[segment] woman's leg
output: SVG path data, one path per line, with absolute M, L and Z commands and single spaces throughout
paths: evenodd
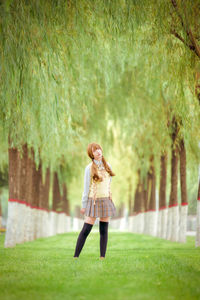
M 100 238 L 100 258 L 103 259 L 105 258 L 106 249 L 107 247 L 108 235 L 108 231 L 109 217 L 105 217 L 107 218 L 100 218 L 99 226 Z
M 90 232 L 92 228 L 96 218 L 88 217 L 86 217 L 86 218 L 83 225 L 82 229 L 79 235 L 77 240 L 76 247 L 74 255 L 74 257 L 79 257 L 81 251 L 85 243 L 86 239 Z

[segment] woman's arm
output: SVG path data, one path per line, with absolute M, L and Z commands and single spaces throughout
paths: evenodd
M 84 179 L 84 190 L 82 196 L 82 208 L 86 208 L 87 204 L 88 196 L 89 192 L 90 180 L 90 166 L 86 166 L 85 170 Z

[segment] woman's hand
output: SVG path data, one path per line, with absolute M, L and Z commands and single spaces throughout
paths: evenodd
M 84 214 L 86 209 L 84 208 L 82 208 L 80 212 L 82 213 L 80 214 Z

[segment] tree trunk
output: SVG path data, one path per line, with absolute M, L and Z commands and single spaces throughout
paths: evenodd
M 30 150 L 30 152 L 28 152 L 27 161 L 27 176 L 26 180 L 27 184 L 26 191 L 26 196 L 27 202 L 26 200 L 27 206 L 26 225 L 25 237 L 25 241 L 32 241 L 34 238 L 33 230 L 34 224 L 34 219 L 35 215 L 34 214 L 33 203 L 32 188 L 33 182 L 34 162 L 34 151 L 32 147 Z
M 61 199 L 61 195 L 60 190 L 58 176 L 57 172 L 54 172 L 53 183 L 53 201 L 52 210 L 50 215 L 51 223 L 51 235 L 55 235 L 60 232 L 59 219 L 59 211 L 61 211 L 62 207 Z
M 133 209 L 134 215 L 136 215 L 139 209 L 139 183 L 137 183 L 137 185 L 134 196 L 134 202 Z
M 150 192 L 150 196 L 148 208 L 148 214 L 149 230 L 149 234 L 153 236 L 156 236 L 156 225 L 157 220 L 156 205 L 156 180 L 154 164 L 154 158 L 153 154 L 150 158 L 150 188 L 151 186 Z
M 200 247 L 200 166 L 199 169 L 199 184 L 198 188 L 197 203 L 197 219 L 196 234 L 196 247 Z
M 136 188 L 134 195 L 133 213 L 132 215 L 131 222 L 131 228 L 130 228 L 132 232 L 137 233 L 138 233 L 138 222 L 137 215 L 139 211 L 139 205 L 140 207 L 139 203 L 140 199 L 139 188 L 140 174 L 140 170 L 138 170 L 137 173 L 138 173 L 138 177 L 137 180 L 138 180 Z
M 41 199 L 41 208 L 46 209 L 44 210 L 49 211 L 49 196 L 50 180 L 50 168 L 48 168 L 47 167 L 45 176 L 45 180 L 44 184 L 42 181 Z
M 166 238 L 167 224 L 167 212 L 166 193 L 167 173 L 167 153 L 165 152 L 161 155 L 160 160 L 160 179 L 159 198 L 159 203 L 158 222 L 158 228 L 157 233 L 158 237 L 165 238 Z
M 46 170 L 44 181 L 44 183 L 41 175 L 40 182 L 40 212 L 41 218 L 40 216 L 41 222 L 40 227 L 41 225 L 40 231 L 41 237 L 45 237 L 49 236 L 49 197 L 50 179 L 50 170 L 48 167 Z
M 42 176 L 41 171 L 41 163 L 39 166 L 37 170 L 36 168 L 36 164 L 34 159 L 33 163 L 32 176 L 32 200 L 33 218 L 33 239 L 35 239 L 39 237 L 40 215 L 39 211 L 40 201 L 39 202 L 40 197 L 39 196 L 40 192 L 40 188 L 41 176 Z
M 143 191 L 144 207 L 144 228 L 143 232 L 144 234 L 148 234 L 149 232 L 149 224 L 148 219 L 149 213 L 148 215 L 148 210 L 149 202 L 148 204 L 149 196 L 149 192 L 150 188 L 149 190 L 151 180 L 150 171 L 148 171 L 146 177 L 146 181 L 143 182 Z
M 70 215 L 69 212 L 69 202 L 67 192 L 67 188 L 66 183 L 63 183 L 63 193 L 62 200 L 63 206 L 63 210 L 66 214 L 67 215 L 69 216 Z
M 132 210 L 132 189 L 131 178 L 129 178 L 129 189 L 128 198 L 128 202 L 129 216 L 131 214 Z
M 138 181 L 134 196 L 133 214 L 132 225 L 132 232 L 137 233 L 138 231 L 137 217 L 136 217 L 138 212 L 139 206 L 139 183 Z M 139 177 L 138 180 L 139 182 Z M 138 172 L 139 174 L 139 171 Z
M 11 247 L 15 246 L 17 242 L 16 237 L 17 226 L 18 220 L 18 196 L 19 192 L 18 187 L 18 181 L 19 177 L 18 176 L 19 170 L 18 149 L 16 148 L 9 147 L 8 151 L 9 163 L 9 189 L 8 210 L 8 214 L 6 228 L 6 233 L 4 246 L 7 247 Z M 10 145 L 10 141 L 9 139 L 9 143 Z
M 133 232 L 134 218 L 134 201 L 132 196 L 132 192 L 130 195 L 129 193 L 129 210 L 128 225 L 128 230 L 131 232 Z
M 63 217 L 64 220 L 62 221 L 64 222 L 63 225 L 63 232 L 69 232 L 71 228 L 71 220 L 69 212 L 69 203 L 67 191 L 67 187 L 66 183 L 63 183 L 63 191 L 62 200 L 64 216 Z
M 43 184 L 44 186 L 42 179 L 43 181 L 42 174 L 42 163 L 41 158 L 39 164 L 37 171 L 36 169 L 36 175 L 35 179 L 37 180 L 37 191 L 35 191 L 37 194 L 37 201 L 35 204 L 35 211 L 36 215 L 35 222 L 36 220 L 35 226 L 35 230 L 36 238 L 44 237 L 43 236 L 43 210 L 42 206 L 43 188 Z M 36 194 L 35 195 L 36 197 Z
M 62 208 L 61 205 L 61 196 L 60 189 L 59 185 L 58 176 L 57 172 L 54 172 L 53 189 L 53 205 L 52 207 L 53 211 L 58 211 Z
M 139 169 L 138 175 L 139 179 L 138 188 L 138 210 L 136 218 L 137 218 L 138 229 L 137 232 L 139 233 L 143 233 L 144 229 L 144 215 L 143 208 L 144 204 L 143 191 L 144 188 L 143 187 L 142 179 L 141 178 L 141 173 Z
M 143 202 L 143 188 L 141 178 L 141 173 L 139 169 L 138 171 L 138 180 L 137 187 L 135 192 L 134 201 L 134 206 L 133 211 L 134 209 L 133 222 L 133 232 L 140 233 L 142 233 L 144 230 L 144 213 L 142 212 L 143 206 L 142 208 Z
M 153 211 L 157 210 L 156 209 L 156 182 L 155 171 L 153 163 L 154 158 L 152 155 L 150 160 L 151 162 L 150 172 L 151 180 L 151 188 L 149 204 L 148 210 Z
M 18 211 L 19 218 L 18 222 L 16 235 L 17 243 L 23 243 L 25 240 L 26 221 L 27 209 L 27 198 L 26 200 L 27 192 L 27 144 L 22 145 L 22 152 L 23 153 L 19 152 L 19 166 L 20 164 L 19 173 L 18 187 L 19 191 L 18 193 L 19 195 L 19 200 L 18 205 L 19 213 Z
M 187 192 L 186 173 L 186 151 L 183 138 L 182 140 L 181 138 L 180 145 L 179 153 L 180 157 L 180 174 L 181 194 L 181 207 L 180 218 L 179 237 L 179 242 L 183 242 L 184 244 L 186 241 L 187 225 L 187 221 L 188 203 Z
M 139 221 L 139 233 L 144 233 L 145 223 L 145 210 L 144 212 L 145 201 L 144 197 L 145 195 L 144 190 L 145 188 L 144 183 L 144 179 L 141 178 L 141 175 L 140 177 L 139 194 L 140 204 L 138 217 Z
M 200 247 L 200 164 L 199 167 L 199 183 L 198 187 L 197 204 L 197 217 L 196 234 L 196 244 L 195 242 L 196 247 Z M 195 93 L 196 95 L 200 105 L 200 72 L 196 72 L 196 78 Z M 199 149 L 200 147 L 200 140 L 199 142 Z
M 172 137 L 171 162 L 171 186 L 170 197 L 168 213 L 168 226 L 167 239 L 171 240 L 172 241 L 178 241 L 179 224 L 179 220 L 178 201 L 177 194 L 178 174 L 178 149 L 177 140 L 178 126 L 175 117 L 173 117 L 172 125 L 173 127 Z
M 2 212 L 1 199 L 1 189 L 0 191 L 0 228 L 2 228 Z

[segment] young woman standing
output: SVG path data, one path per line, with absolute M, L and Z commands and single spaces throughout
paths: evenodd
M 83 227 L 78 237 L 74 254 L 74 258 L 78 258 L 88 236 L 94 224 L 97 217 L 101 218 L 100 219 L 99 223 L 100 241 L 100 259 L 104 259 L 106 251 L 108 236 L 108 231 L 109 217 L 116 215 L 116 209 L 114 204 L 112 200 L 112 194 L 110 189 L 110 185 L 112 177 L 116 175 L 112 172 L 111 165 L 107 163 L 103 155 L 102 149 L 100 145 L 96 143 L 89 143 L 87 150 L 88 156 L 91 158 L 92 162 L 86 166 L 85 170 L 84 183 L 84 190 L 82 198 L 82 206 L 81 213 L 85 214 L 85 218 L 84 222 Z

